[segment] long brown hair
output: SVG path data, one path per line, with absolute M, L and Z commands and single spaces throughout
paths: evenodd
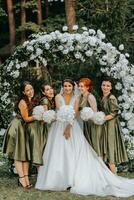
M 18 105 L 21 99 L 22 101 L 22 99 L 26 102 L 28 109 L 29 112 L 32 111 L 33 107 L 37 105 L 38 105 L 38 101 L 36 97 L 35 99 L 35 95 L 31 100 L 30 102 L 28 98 L 24 93 L 25 89 L 25 88 L 27 85 L 31 85 L 33 87 L 31 83 L 28 81 L 24 81 L 21 86 L 20 89 L 20 94 L 17 101 L 15 106 L 15 110 L 18 110 Z

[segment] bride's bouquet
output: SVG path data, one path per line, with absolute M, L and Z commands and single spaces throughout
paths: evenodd
M 57 120 L 63 122 L 67 122 L 72 125 L 75 117 L 75 112 L 73 108 L 73 106 L 69 105 L 64 105 L 60 107 L 60 108 L 57 112 Z
M 44 112 L 43 117 L 43 121 L 49 124 L 55 120 L 56 118 L 56 114 L 54 110 L 48 110 Z
M 43 119 L 44 107 L 41 105 L 37 106 L 36 105 L 33 109 L 33 111 L 32 115 L 33 115 L 35 119 L 39 121 Z
M 80 112 L 80 116 L 82 120 L 87 121 L 88 121 L 88 120 L 93 118 L 94 112 L 90 107 L 84 107 Z
M 92 119 L 93 119 L 93 122 L 98 125 L 100 125 L 104 124 L 105 120 L 106 122 L 105 117 L 105 113 L 101 111 L 97 112 L 95 112 Z

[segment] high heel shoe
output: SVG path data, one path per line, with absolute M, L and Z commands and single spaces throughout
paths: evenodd
M 20 179 L 26 177 L 24 176 L 20 177 L 18 179 L 18 186 L 20 186 L 24 188 L 28 188 L 27 185 L 25 187 L 20 181 Z
M 30 188 L 34 185 L 30 184 L 26 186 L 28 187 L 26 188 Z M 25 178 L 26 176 L 29 177 L 29 175 L 24 175 Z

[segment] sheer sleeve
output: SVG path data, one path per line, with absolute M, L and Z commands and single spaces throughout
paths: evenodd
M 25 122 L 31 122 L 35 119 L 34 118 L 33 116 L 29 116 L 28 109 L 26 102 L 23 100 L 20 101 L 18 106 L 22 117 Z
M 97 112 L 97 103 L 95 98 L 93 94 L 90 94 L 88 97 L 88 101 L 90 105 L 90 106 L 94 112 Z
M 56 108 L 59 109 L 62 105 L 62 99 L 60 94 L 58 94 L 57 96 L 56 94 L 55 100 Z

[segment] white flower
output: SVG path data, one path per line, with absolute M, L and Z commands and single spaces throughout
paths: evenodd
M 57 47 L 59 48 L 58 49 L 61 51 L 65 48 L 61 45 Z
M 36 55 L 38 56 L 42 54 L 43 53 L 42 49 L 38 48 L 36 50 Z
M 93 116 L 93 120 L 95 124 L 100 125 L 104 124 L 105 120 L 105 113 L 101 111 L 99 112 L 95 112 Z
M 77 31 L 78 29 L 78 25 L 74 25 L 72 28 L 72 30 Z
M 86 56 L 89 57 L 93 55 L 93 51 L 89 50 L 85 52 Z
M 6 130 L 6 129 L 1 128 L 0 131 L 0 136 L 3 136 L 5 134 Z
M 44 107 L 41 105 L 34 107 L 32 115 L 33 115 L 35 119 L 39 121 L 43 119 Z
M 84 107 L 80 112 L 80 117 L 83 119 L 81 120 L 88 121 L 90 118 L 91 120 L 94 114 L 93 110 L 89 107 Z
M 119 44 L 119 49 L 120 51 L 124 50 L 124 45 L 122 43 L 120 46 Z
M 97 34 L 96 33 L 94 29 L 89 29 L 89 34 L 93 35 Z
M 131 56 L 127 53 L 125 53 L 125 56 L 129 58 Z
M 79 53 L 75 53 L 75 57 L 76 59 L 80 59 L 82 55 L 80 54 L 82 53 L 77 52 Z
M 64 55 L 65 53 L 65 55 L 68 54 L 69 51 L 70 50 L 66 49 L 62 51 Z
M 127 128 L 123 128 L 122 131 L 123 134 L 125 135 L 129 134 L 129 130 Z
M 97 30 L 97 34 L 100 39 L 105 39 L 105 34 L 103 34 L 101 30 Z
M 87 27 L 82 27 L 82 30 L 87 31 L 88 30 Z
M 49 43 L 47 43 L 46 42 L 45 47 L 48 51 L 50 48 L 50 47 Z
M 69 30 L 68 29 L 68 27 L 67 26 L 63 26 L 62 30 L 65 31 Z
M 121 90 L 122 88 L 122 84 L 118 82 L 115 86 L 115 87 L 117 90 Z
M 59 110 L 57 112 L 57 120 L 62 122 L 66 122 L 70 124 L 73 124 L 74 119 L 75 115 L 75 112 L 72 106 L 70 105 L 63 105 L 65 106 L 61 106 Z
M 17 69 L 16 71 L 14 71 L 11 73 L 12 77 L 17 78 L 18 78 L 20 73 L 19 72 Z
M 131 119 L 132 115 L 132 113 L 130 112 L 126 112 L 124 116 L 124 119 L 127 120 Z
M 44 122 L 49 123 L 53 122 L 56 118 L 56 114 L 54 110 L 47 110 L 49 111 L 45 111 L 43 114 L 43 118 Z

